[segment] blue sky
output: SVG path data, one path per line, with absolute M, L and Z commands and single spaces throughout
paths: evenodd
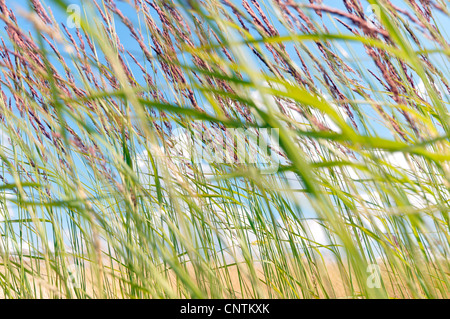
M 348 60 L 350 65 L 356 68 L 363 67 L 361 68 L 375 69 L 372 61 L 368 58 L 362 45 L 354 43 L 350 44 L 340 42 L 341 49 L 351 52 Z M 128 30 L 123 25 L 118 23 L 117 28 L 120 39 L 129 51 L 134 52 L 139 52 L 140 50 L 137 44 L 131 37 Z M 136 14 L 133 8 L 126 3 L 117 1 L 117 5 L 122 11 L 135 25 L 139 25 L 140 19 Z M 261 1 L 263 8 L 269 16 L 281 34 L 282 36 L 286 32 L 283 25 L 277 20 L 269 1 Z M 345 28 L 338 24 L 335 20 L 329 19 L 328 15 L 324 15 L 323 21 L 330 33 L 334 33 L 341 32 L 348 33 Z M 57 20 L 66 24 L 66 12 L 56 8 L 56 6 L 52 5 L 54 15 Z M 374 122 L 373 129 L 379 135 L 385 137 L 391 137 L 389 130 Z M 323 4 L 346 11 L 342 1 L 326 0 Z M 27 29 L 33 34 L 34 30 L 31 24 L 22 18 L 20 24 L 22 28 Z M 129 60 L 130 67 L 137 76 L 138 80 L 142 81 L 140 74 L 140 70 Z M 449 19 L 438 13 L 438 18 L 443 29 L 447 25 Z M 28 1 L 24 0 L 18 0 L 11 7 L 27 7 Z M 158 86 L 164 89 L 167 85 L 161 77 L 157 77 L 158 82 Z M 292 58 L 296 56 L 292 46 L 288 46 L 288 52 Z M 88 172 L 83 170 L 83 164 L 81 161 L 78 162 L 81 175 Z M 307 45 L 313 52 L 317 52 L 317 48 L 311 43 Z M 349 92 L 348 88 L 341 86 L 342 90 L 352 96 L 354 92 Z M 404 7 L 403 1 L 396 0 L 392 2 L 398 5 Z M 82 3 L 84 1 L 70 1 L 66 2 L 72 4 Z M 0 35 L 5 37 L 5 31 L 1 28 Z M 340 55 L 345 59 L 345 51 L 340 51 Z M 243 9 L 240 1 L 233 1 Z M 425 45 L 431 43 L 424 39 L 422 40 Z M 252 34 L 258 38 L 257 34 L 253 29 Z M 44 2 L 51 5 L 52 1 L 48 0 Z M 368 4 L 364 1 L 366 10 L 368 10 Z M 366 112 L 373 112 L 368 106 Z M 261 63 L 257 62 L 260 67 L 264 68 Z M 155 21 L 159 21 L 155 13 Z M 440 58 L 437 54 L 434 58 L 438 59 Z M 298 1 L 300 2 L 309 3 L 309 1 Z M 89 182 L 87 178 L 85 182 Z M 167 92 L 168 96 L 171 93 Z

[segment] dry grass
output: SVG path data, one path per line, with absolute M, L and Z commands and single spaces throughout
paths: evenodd
M 259 263 L 254 265 L 259 282 L 255 284 L 252 280 L 247 268 L 237 264 L 215 270 L 215 277 L 222 278 L 221 289 L 226 287 L 224 297 L 247 298 L 254 290 L 258 290 L 258 298 L 284 298 L 278 294 L 277 283 L 269 281 L 270 276 L 265 276 L 264 271 L 273 271 L 277 269 L 264 268 Z M 315 298 L 349 299 L 364 298 L 355 283 L 350 283 L 351 278 L 345 277 L 350 273 L 347 268 L 343 273 L 342 267 L 333 262 L 328 262 L 319 266 L 319 272 L 312 274 L 310 270 L 305 270 L 313 285 L 323 285 L 324 291 L 317 294 Z M 44 262 L 39 262 L 39 271 L 35 261 L 32 268 L 29 260 L 23 263 L 25 269 L 36 269 L 33 273 L 25 271 L 24 275 L 34 291 L 33 296 L 40 298 L 68 298 L 64 291 L 67 287 L 62 288 L 55 284 L 57 276 L 53 269 L 48 272 Z M 409 292 L 401 277 L 396 278 L 393 272 L 380 263 L 381 277 L 386 289 L 388 298 L 397 299 L 404 299 L 415 298 Z M 112 298 L 133 298 L 123 294 L 123 278 L 127 268 L 121 268 L 116 265 L 113 269 L 109 267 L 105 274 L 105 294 Z M 84 275 L 82 291 L 88 295 L 101 297 L 95 275 L 87 264 Z M 186 265 L 187 272 L 193 281 L 199 280 L 199 286 L 204 286 L 209 293 L 220 288 L 215 286 L 218 282 L 212 283 L 204 278 L 200 278 L 195 275 L 195 269 L 190 265 Z M 179 279 L 175 272 L 170 270 L 160 274 L 168 279 L 168 283 L 175 292 L 180 288 Z M 16 277 L 17 281 L 22 281 L 18 268 L 8 274 L 10 267 L 7 271 L 4 266 L 0 266 L 0 273 L 10 278 Z M 450 298 L 450 291 L 446 294 L 440 294 L 439 298 Z M 303 295 L 300 288 L 297 292 L 299 298 L 309 297 Z M 4 289 L 0 289 L 0 299 L 5 298 Z M 417 282 L 412 282 L 416 289 L 420 289 Z M 183 290 L 177 298 L 184 298 Z M 318 279 L 318 273 L 323 275 Z M 426 279 L 433 281 L 433 277 Z M 422 294 L 422 298 L 427 297 Z
M 0 283 L 5 297 L 216 298 L 232 297 L 255 298 L 446 298 L 450 287 L 450 126 L 449 41 L 445 23 L 450 15 L 445 1 L 417 1 L 359 0 L 334 1 L 302 0 L 214 0 L 192 1 L 170 0 L 85 0 L 78 23 L 67 23 L 74 17 L 60 1 L 29 0 L 29 9 L 17 11 L 12 1 L 0 0 L 0 144 L 0 242 L 2 257 L 30 246 L 39 257 L 34 260 L 22 258 L 2 264 Z M 369 289 L 367 267 L 379 259 L 385 289 Z M 81 289 L 71 289 L 69 267 L 74 263 L 82 265 Z M 196 147 L 176 140 L 182 127 L 189 140 L 214 158 L 199 160 Z M 233 140 L 225 133 L 232 128 L 252 133 Z M 332 256 L 333 263 L 320 262 L 322 252 Z M 267 172 L 261 162 L 275 164 L 276 171 Z M 265 140 L 267 129 L 277 132 L 270 141 Z M 246 261 L 230 266 L 230 258 Z

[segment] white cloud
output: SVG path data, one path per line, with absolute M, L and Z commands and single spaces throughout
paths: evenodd
M 10 238 L 8 239 L 7 240 L 4 236 L 0 237 L 0 251 L 6 251 L 10 254 L 29 254 L 35 252 L 36 252 L 36 250 L 28 241 L 24 240 L 17 242 Z
M 5 220 L 14 218 L 15 214 L 15 210 L 13 205 L 12 204 L 8 199 L 14 198 L 15 197 L 11 194 L 5 193 L 7 194 L 0 194 L 0 199 L 1 203 L 0 204 L 0 222 Z
M 321 245 L 330 245 L 330 241 L 327 234 L 330 232 L 317 220 L 315 219 L 308 219 L 302 222 L 305 229 L 305 235 L 316 242 Z
M 9 137 L 7 133 L 1 129 L 0 130 L 0 146 L 6 149 L 10 148 L 10 146 L 11 146 Z
M 284 110 L 287 116 L 296 123 L 299 128 L 303 130 L 310 130 L 311 124 L 307 118 L 300 113 L 297 105 L 294 101 L 290 101 L 286 99 L 281 99 L 280 102 L 281 106 Z M 265 101 L 260 91 L 254 90 L 249 95 L 258 108 L 267 113 L 269 104 L 276 112 L 283 113 L 279 106 L 277 105 L 275 97 L 269 94 L 264 94 Z M 341 132 L 341 130 L 331 118 L 326 114 L 312 107 L 310 111 L 313 118 L 317 119 L 317 121 L 334 132 Z M 333 99 L 327 94 L 319 90 L 319 98 L 323 98 L 337 113 L 341 115 L 342 119 L 347 122 L 349 118 L 347 114 L 333 102 Z M 277 83 L 271 84 L 264 82 L 262 86 L 267 87 L 271 86 L 278 91 L 286 91 L 286 88 L 282 87 L 282 85 Z
M 417 87 L 417 94 L 424 100 L 428 102 L 431 102 L 431 100 L 430 96 L 422 79 L 420 79 L 418 84 Z M 431 85 L 434 85 L 438 95 L 438 97 L 442 98 L 443 94 L 442 91 L 433 84 L 430 82 Z

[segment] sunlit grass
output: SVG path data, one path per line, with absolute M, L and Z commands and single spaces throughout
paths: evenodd
M 319 1 L 199 1 L 86 1 L 68 11 L 65 1 L 31 1 L 20 10 L 0 0 L 0 21 L 7 28 L 1 33 L 0 164 L 0 296 L 8 298 L 448 298 L 449 294 L 449 181 L 449 45 L 445 26 L 450 22 L 445 0 L 414 6 L 408 1 L 353 1 L 323 3 Z M 233 143 L 229 132 L 237 132 Z

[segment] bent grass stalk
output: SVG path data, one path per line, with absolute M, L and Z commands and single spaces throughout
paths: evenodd
M 445 25 L 449 18 L 445 1 L 350 0 L 328 6 L 319 1 L 266 0 L 220 1 L 96 0 L 69 5 L 63 1 L 24 0 L 20 10 L 0 0 L 0 23 L 5 26 L 0 43 L 1 92 L 0 105 L 0 296 L 7 298 L 443 298 L 449 297 L 449 205 L 448 66 L 449 48 Z M 268 143 L 261 143 L 270 127 L 277 132 Z M 197 160 L 199 148 L 215 160 Z M 239 129 L 246 134 L 228 136 L 229 129 Z M 278 170 L 267 174 L 267 164 L 275 163 Z

